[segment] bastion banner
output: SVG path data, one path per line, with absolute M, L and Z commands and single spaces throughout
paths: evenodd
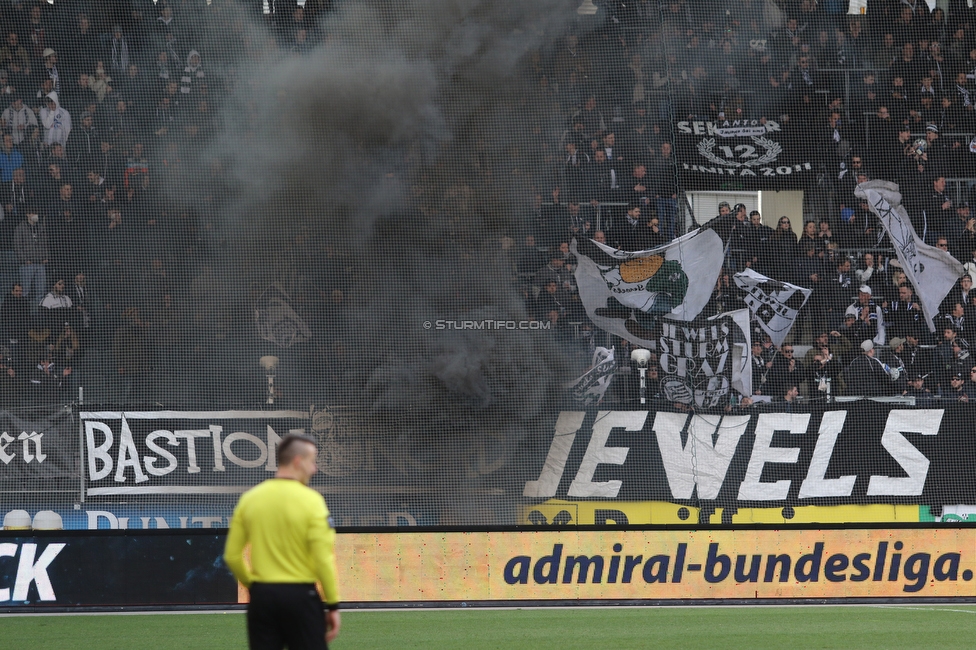
M 106 412 L 80 412 L 81 425 L 84 432 L 84 466 L 87 496 L 158 494 L 239 494 L 277 471 L 276 452 L 278 442 L 289 433 L 305 434 L 309 425 L 309 413 L 299 411 L 143 412 Z
M 794 125 L 770 120 L 755 120 L 744 119 L 717 121 L 679 121 L 675 123 L 675 136 L 677 167 L 682 188 L 688 190 L 778 190 L 801 189 L 815 178 L 817 167 L 809 133 L 804 133 Z
M 606 599 L 663 600 L 684 599 L 976 597 L 976 527 L 935 529 L 759 530 L 558 531 L 542 532 L 342 534 L 337 542 L 339 569 L 344 578 L 344 600 L 356 602 L 441 601 L 601 600 Z

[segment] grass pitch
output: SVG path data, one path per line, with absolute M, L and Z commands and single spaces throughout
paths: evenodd
M 478 650 L 484 648 L 511 648 L 567 650 L 577 648 L 721 648 L 725 650 L 765 648 L 855 648 L 859 650 L 899 648 L 972 648 L 976 632 L 976 605 L 946 605 L 921 606 L 780 607 L 620 608 L 485 610 L 344 611 L 341 635 L 332 646 L 334 650 L 406 648 Z M 0 618 L 0 649 L 60 650 L 64 648 L 181 650 L 246 648 L 243 614 L 41 616 Z

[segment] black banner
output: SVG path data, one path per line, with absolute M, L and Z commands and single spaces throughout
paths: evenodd
M 224 528 L 239 494 L 274 474 L 276 442 L 291 431 L 302 431 L 316 439 L 320 448 L 319 470 L 311 484 L 324 495 L 339 526 L 390 526 L 441 525 L 446 519 L 467 525 L 513 523 L 521 510 L 545 500 L 662 502 L 732 512 L 738 509 L 832 505 L 905 504 L 969 514 L 976 505 L 976 426 L 972 404 L 935 400 L 926 408 L 868 401 L 836 403 L 763 404 L 744 408 L 675 411 L 659 400 L 660 411 L 563 411 L 537 417 L 525 424 L 525 434 L 517 444 L 502 436 L 478 436 L 450 448 L 438 436 L 403 431 L 352 411 L 142 412 L 85 412 L 61 419 L 40 438 L 41 462 L 31 432 L 41 430 L 40 421 L 22 427 L 28 436 L 5 447 L 16 458 L 0 466 L 0 485 L 20 486 L 3 493 L 3 514 L 22 509 L 32 519 L 40 510 L 54 510 L 64 528 L 141 529 Z M 704 358 L 687 350 L 690 341 L 713 341 L 714 336 L 687 338 L 657 351 L 661 359 L 680 347 L 686 364 Z M 36 473 L 38 466 L 53 474 L 17 474 L 16 462 Z M 71 486 L 65 498 L 45 486 L 53 484 Z M 54 429 L 66 444 L 48 445 Z M 31 462 L 22 461 L 26 440 Z
M 800 189 L 815 178 L 817 166 L 810 147 L 804 146 L 811 136 L 799 132 L 795 127 L 770 120 L 742 120 L 719 121 L 678 121 L 675 130 L 676 153 L 680 181 L 684 190 L 777 190 Z
M 234 604 L 238 601 L 236 582 L 222 560 L 225 534 L 213 532 L 148 533 L 136 535 L 114 534 L 110 532 L 92 533 L 25 534 L 8 531 L 0 533 L 0 610 L 42 607 L 183 605 Z
M 42 489 L 77 489 L 80 472 L 79 437 L 77 422 L 69 408 L 59 408 L 50 412 L 32 411 L 30 421 L 7 412 L 0 412 L 0 491 L 32 491 Z
M 690 505 L 709 504 L 727 508 L 881 503 L 896 504 L 976 504 L 976 481 L 972 480 L 976 459 L 976 429 L 972 405 L 951 403 L 937 408 L 901 408 L 866 400 L 821 408 L 811 405 L 786 412 L 752 408 L 730 414 L 699 415 L 680 412 L 609 411 L 560 413 L 546 458 L 536 463 L 537 478 L 524 483 L 524 497 L 582 500 L 663 501 Z

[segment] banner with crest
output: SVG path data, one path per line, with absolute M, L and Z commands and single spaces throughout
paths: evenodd
M 815 153 L 810 135 L 800 133 L 798 127 L 772 120 L 737 119 L 718 121 L 678 121 L 674 129 L 679 176 L 682 187 L 687 190 L 778 190 L 801 189 L 816 177 L 817 166 Z

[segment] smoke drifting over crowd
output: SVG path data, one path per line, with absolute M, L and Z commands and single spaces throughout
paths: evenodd
M 305 56 L 235 64 L 237 85 L 222 113 L 224 128 L 212 154 L 222 161 L 232 182 L 220 218 L 232 241 L 233 263 L 247 259 L 245 275 L 283 263 L 271 251 L 296 254 L 295 237 L 303 237 L 333 249 L 351 284 L 340 287 L 325 269 L 301 268 L 323 291 L 344 290 L 341 328 L 337 338 L 348 364 L 346 388 L 369 386 L 365 394 L 376 410 L 407 404 L 441 410 L 458 394 L 467 407 L 514 407 L 549 382 L 552 362 L 547 336 L 536 333 L 456 335 L 422 330 L 422 321 L 471 316 L 525 318 L 502 263 L 500 236 L 517 234 L 518 210 L 529 204 L 527 176 L 512 173 L 530 159 L 510 159 L 522 140 L 527 108 L 517 102 L 526 82 L 522 70 L 529 53 L 542 47 L 575 16 L 565 3 L 442 2 L 345 2 L 321 17 L 322 42 Z M 333 341 L 318 341 L 332 350 Z
M 530 145 L 525 134 L 543 119 L 525 98 L 531 54 L 553 46 L 576 18 L 571 2 L 506 3 L 470 0 L 341 2 L 320 17 L 321 43 L 303 56 L 262 56 L 256 45 L 246 60 L 224 62 L 227 95 L 221 101 L 221 132 L 193 175 L 211 179 L 215 160 L 220 160 L 225 188 L 215 219 L 225 241 L 217 275 L 227 284 L 212 300 L 228 309 L 239 309 L 273 280 L 283 284 L 313 331 L 311 342 L 285 350 L 268 349 L 282 358 L 279 384 L 286 397 L 364 407 L 412 445 L 420 444 L 441 459 L 467 457 L 472 441 L 490 439 L 497 453 L 508 453 L 571 371 L 549 332 L 427 331 L 421 324 L 440 319 L 526 319 L 524 304 L 511 283 L 512 271 L 502 249 L 502 238 L 519 236 L 519 214 L 531 205 Z M 236 35 L 255 45 L 270 37 L 266 27 L 253 16 L 231 6 L 245 22 Z M 259 355 L 239 348 L 241 367 L 247 371 Z M 215 44 L 229 34 L 208 34 Z

